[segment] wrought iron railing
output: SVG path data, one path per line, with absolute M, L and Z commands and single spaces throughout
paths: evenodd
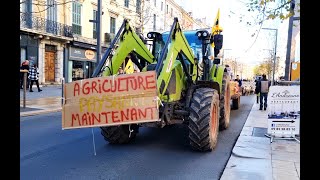
M 68 37 L 73 37 L 72 28 L 72 26 L 69 26 L 64 24 L 38 17 L 31 15 L 33 14 L 25 13 L 20 13 L 20 27 L 36 30 L 43 32 L 45 32 L 56 35 Z

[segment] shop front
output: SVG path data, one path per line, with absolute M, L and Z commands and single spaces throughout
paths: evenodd
M 30 34 L 20 34 L 20 65 L 24 60 L 28 60 L 30 61 L 30 65 L 34 64 L 38 64 L 38 50 L 39 44 L 38 39 L 36 39 L 34 35 Z
M 96 62 L 96 54 L 95 50 L 84 48 L 72 46 L 70 46 L 69 49 L 69 56 L 67 72 L 68 74 L 68 79 L 66 79 L 66 82 L 70 82 L 78 80 L 90 78 L 90 77 L 94 70 Z

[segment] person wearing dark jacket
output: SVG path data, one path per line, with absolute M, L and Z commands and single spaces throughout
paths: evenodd
M 258 80 L 258 90 L 260 94 L 260 106 L 259 110 L 262 110 L 262 107 L 265 111 L 267 107 L 267 98 L 270 86 L 271 86 L 271 82 L 267 79 L 265 73 L 264 75 L 263 73 L 262 78 L 259 82 Z
M 34 64 L 32 68 L 30 68 L 29 72 L 30 86 L 30 90 L 28 91 L 33 92 L 32 87 L 34 82 L 36 83 L 38 90 L 38 92 L 42 91 L 39 86 L 39 82 L 38 81 L 39 77 L 38 76 L 39 74 L 38 69 L 36 64 Z
M 259 93 L 260 93 L 258 89 L 258 84 L 261 79 L 261 77 L 258 77 L 255 81 L 255 85 L 256 89 L 255 87 L 256 101 L 258 105 L 259 102 Z
M 20 68 L 20 70 L 28 70 L 29 72 L 29 61 L 27 60 L 25 60 L 22 64 Z M 24 73 L 22 72 L 20 72 L 20 88 L 23 89 L 24 79 Z M 27 77 L 26 88 L 27 90 L 29 86 L 29 82 L 28 79 L 29 73 L 27 73 Z

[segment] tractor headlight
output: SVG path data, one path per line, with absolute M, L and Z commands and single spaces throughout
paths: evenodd
M 150 33 L 148 33 L 147 36 L 150 40 L 152 38 L 152 34 Z
M 200 37 L 201 37 L 201 32 L 197 32 L 197 36 Z
M 204 36 L 202 37 L 207 37 L 208 34 L 205 30 L 202 35 Z

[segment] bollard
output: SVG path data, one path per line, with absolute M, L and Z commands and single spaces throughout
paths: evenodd
M 60 96 L 62 96 L 61 100 L 61 104 L 63 107 L 64 99 L 64 77 L 61 78 L 62 91 L 62 95 Z
M 26 91 L 27 77 L 28 70 L 20 70 L 20 72 L 24 73 L 23 78 L 23 82 L 24 80 L 23 85 L 23 92 L 24 90 L 23 95 L 23 108 L 27 107 L 26 106 Z

